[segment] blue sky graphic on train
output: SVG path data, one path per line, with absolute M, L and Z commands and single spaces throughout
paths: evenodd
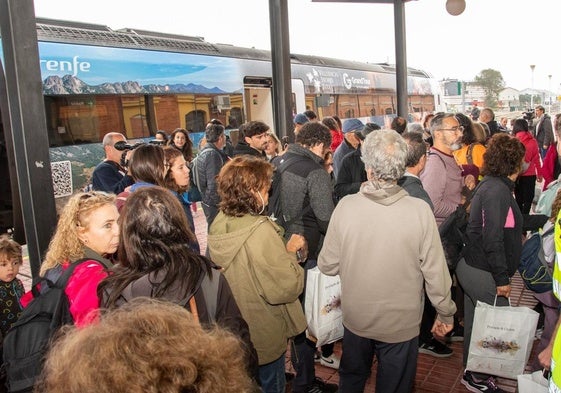
M 129 82 L 136 82 L 143 87 L 158 85 L 165 93 L 182 88 L 185 93 L 186 85 L 198 92 L 233 92 L 242 88 L 242 83 L 239 79 L 239 68 L 241 60 L 210 56 L 145 50 L 40 42 L 39 47 L 41 66 L 41 74 L 43 80 L 51 76 L 63 77 L 69 75 L 85 83 L 91 87 L 98 87 L 104 84 L 125 84 Z

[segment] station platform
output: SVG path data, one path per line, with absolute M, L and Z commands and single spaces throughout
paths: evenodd
M 450 344 L 454 354 L 447 358 L 437 358 L 423 354 L 419 354 L 415 385 L 413 393 L 456 393 L 469 391 L 460 383 L 463 373 L 462 361 L 463 345 L 462 341 Z M 511 305 L 516 306 L 526 306 L 532 308 L 537 304 L 536 300 L 524 286 L 521 277 L 516 273 L 512 281 Z M 197 237 L 201 247 L 201 253 L 206 252 L 207 238 L 207 230 L 205 217 L 200 204 L 198 210 L 194 215 Z M 325 367 L 316 362 L 316 376 L 330 383 L 338 383 L 339 377 L 337 370 Z M 29 261 L 24 258 L 24 264 L 20 271 L 19 277 L 24 283 L 26 290 L 30 288 L 31 284 Z M 497 382 L 503 390 L 513 393 L 517 391 L 517 381 L 498 377 Z M 371 376 L 368 381 L 365 389 L 365 393 L 375 393 L 376 362 L 374 363 Z M 288 352 L 287 351 L 286 372 L 293 372 Z M 530 358 L 529 365 L 537 354 L 535 350 L 538 340 L 534 340 L 534 349 Z M 340 356 L 342 348 L 339 341 L 335 346 L 335 353 Z M 287 385 L 287 393 L 291 393 L 290 384 Z

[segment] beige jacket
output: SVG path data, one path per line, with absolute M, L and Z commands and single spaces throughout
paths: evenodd
M 425 201 L 410 196 L 398 185 L 388 190 L 377 189 L 370 183 L 365 183 L 358 194 L 350 195 L 341 200 L 333 213 L 318 261 L 319 270 L 328 275 L 340 274 L 342 290 L 341 298 L 344 326 L 356 335 L 389 343 L 405 342 L 418 335 L 423 309 L 423 285 L 431 302 L 437 310 L 439 321 L 452 324 L 456 307 L 451 298 L 451 281 L 433 213 Z

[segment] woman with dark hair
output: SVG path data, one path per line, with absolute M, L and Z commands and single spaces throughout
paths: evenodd
M 455 116 L 461 126 L 463 126 L 463 132 L 461 140 L 463 147 L 453 153 L 457 163 L 462 166 L 467 165 L 475 165 L 480 172 L 484 163 L 483 157 L 486 150 L 485 146 L 479 141 L 475 133 L 473 122 L 469 117 L 461 113 L 457 113 Z
M 336 120 L 333 117 L 327 116 L 320 121 L 327 127 L 328 127 L 332 136 L 332 141 L 330 149 L 334 152 L 341 143 L 343 142 L 344 136 Z
M 524 119 L 515 119 L 513 127 L 513 132 L 516 138 L 521 141 L 525 148 L 524 171 L 517 179 L 515 187 L 515 198 L 523 214 L 529 214 L 531 209 L 535 193 L 535 188 L 536 180 L 540 182 L 542 181 L 541 165 L 538 145 L 535 139 L 529 131 L 528 122 Z
M 163 186 L 165 173 L 167 169 L 165 163 L 165 156 L 162 146 L 151 144 L 145 144 L 140 146 L 133 151 L 130 163 L 128 168 L 130 176 L 134 179 L 135 183 L 117 196 L 116 205 L 120 212 L 130 194 L 143 187 Z
M 208 327 L 213 323 L 226 328 L 237 335 L 244 341 L 248 368 L 255 372 L 250 366 L 255 366 L 255 353 L 250 340 L 248 327 L 241 314 L 228 284 L 216 265 L 204 257 L 193 253 L 188 244 L 195 237 L 189 229 L 187 220 L 179 201 L 170 191 L 160 187 L 154 186 L 141 188 L 129 196 L 120 220 L 119 264 L 114 266 L 107 278 L 100 283 L 98 290 L 103 306 L 109 309 L 116 308 L 136 297 L 143 296 L 165 300 L 184 305 L 191 313 L 196 314 L 203 327 Z
M 257 351 L 259 362 L 259 374 L 263 391 L 267 393 L 285 393 L 285 355 L 288 339 L 304 331 L 306 327 L 306 320 L 298 298 L 303 290 L 304 271 L 298 264 L 296 253 L 306 245 L 302 235 L 293 235 L 285 245 L 282 235 L 282 229 L 266 216 L 262 216 L 267 204 L 273 169 L 271 164 L 257 157 L 241 155 L 228 162 L 222 169 L 218 177 L 218 191 L 221 198 L 220 211 L 210 227 L 208 238 L 208 245 L 212 259 L 221 265 L 242 313 L 249 326 L 251 337 Z
M 191 206 L 192 204 L 189 199 L 188 191 L 190 180 L 190 171 L 188 165 L 180 151 L 171 147 L 166 147 L 164 150 L 166 167 L 167 169 L 164 180 L 164 186 L 172 192 L 177 197 L 185 212 L 191 232 L 195 235 L 195 228 L 193 216 L 191 210 Z M 196 237 L 191 244 L 192 250 L 197 253 L 200 253 L 200 247 Z
M 516 271 L 520 260 L 522 245 L 523 217 L 513 195 L 514 186 L 523 164 L 525 149 L 521 142 L 505 133 L 498 133 L 492 137 L 484 157 L 483 178 L 472 199 L 469 220 L 466 232 L 468 241 L 464 251 L 464 257 L 460 260 L 456 269 L 456 274 L 464 292 L 464 340 L 463 365 L 467 365 L 476 302 L 481 301 L 492 305 L 496 301 L 497 306 L 507 306 L 511 289 L 510 280 Z M 461 382 L 471 391 L 480 391 L 499 392 L 493 377 L 477 375 L 466 370 Z M 481 385 L 487 388 L 482 389 Z
M 193 158 L 193 144 L 190 138 L 187 130 L 182 128 L 176 128 L 172 133 L 169 139 L 168 145 L 176 148 L 181 151 L 186 161 L 190 163 Z

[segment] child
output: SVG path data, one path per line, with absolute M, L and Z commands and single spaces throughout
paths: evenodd
M 20 299 L 24 292 L 24 287 L 21 281 L 17 277 L 22 261 L 23 263 L 21 246 L 7 235 L 0 235 L 0 333 L 0 339 L 3 339 L 13 323 L 19 318 L 22 310 L 20 303 Z M 3 367 L 0 373 L 0 393 L 6 392 L 5 387 L 6 382 Z M 0 340 L 0 360 L 2 355 L 2 343 Z
M 0 329 L 1 337 L 3 338 L 11 326 L 18 318 L 22 309 L 19 301 L 24 292 L 24 287 L 21 281 L 17 277 L 20 267 L 23 261 L 21 246 L 7 235 L 0 235 L 0 310 L 1 314 L 0 319 Z

